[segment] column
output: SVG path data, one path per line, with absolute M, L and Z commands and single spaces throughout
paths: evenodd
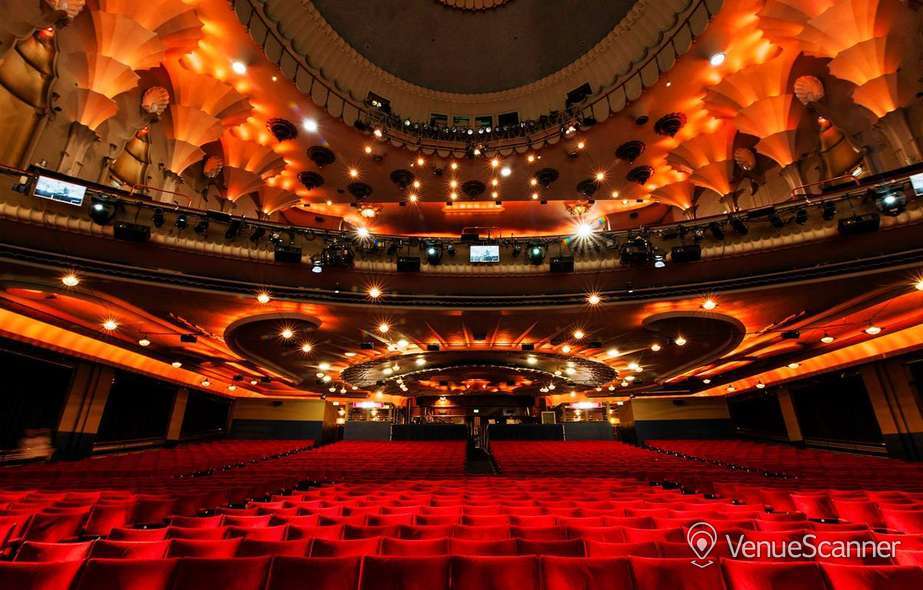
M 167 445 L 174 444 L 180 440 L 185 413 L 189 394 L 187 388 L 181 388 L 177 390 L 171 415 L 168 426 L 166 439 Z
M 89 363 L 82 363 L 77 366 L 55 437 L 55 445 L 58 457 L 68 459 L 79 459 L 91 454 L 115 375 L 114 369 L 106 366 Z
M 888 451 L 889 456 L 913 460 L 923 460 L 923 416 L 908 369 L 899 358 L 875 363 L 863 367 L 862 372 L 863 379 Z
M 798 443 L 803 443 L 803 437 L 793 403 L 791 397 L 790 391 L 785 387 L 781 387 L 778 392 L 778 400 L 781 412 L 784 420 L 787 438 L 789 442 Z

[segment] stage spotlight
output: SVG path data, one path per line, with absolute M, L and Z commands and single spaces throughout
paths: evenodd
M 452 244 L 448 244 L 446 247 L 446 251 L 447 253 L 450 257 L 454 257 L 456 253 L 455 246 Z
M 521 253 L 522 250 L 520 244 L 517 243 L 513 245 L 512 250 L 512 256 L 514 257 L 518 257 Z
M 152 220 L 153 224 L 157 229 L 163 226 L 165 222 L 164 212 L 162 208 L 156 208 L 154 211 Z
M 829 221 L 833 219 L 836 215 L 837 211 L 836 204 L 833 202 L 828 201 L 823 204 L 822 209 L 822 216 L 825 221 Z
M 539 265 L 543 263 L 546 255 L 546 248 L 540 244 L 530 244 L 527 249 L 529 262 L 533 265 Z
M 796 210 L 795 217 L 795 222 L 800 225 L 804 225 L 808 220 L 808 212 L 806 208 L 803 207 Z
M 652 263 L 655 269 L 660 269 L 665 268 L 667 264 L 665 254 L 662 250 L 658 249 L 653 249 L 651 255 Z
M 711 222 L 708 227 L 712 235 L 715 240 L 724 240 L 725 236 L 724 232 L 720 223 L 716 222 Z
M 785 226 L 785 222 L 777 212 L 773 210 L 769 215 L 768 219 L 769 219 L 771 225 L 775 228 L 780 229 Z
M 440 243 L 430 243 L 425 247 L 426 258 L 429 265 L 439 265 L 441 262 L 443 254 L 443 249 Z
M 265 228 L 261 227 L 255 227 L 249 238 L 251 242 L 256 243 L 260 241 L 265 234 Z
M 737 217 L 730 217 L 729 221 L 732 228 L 738 235 L 743 236 L 747 235 L 749 233 L 749 229 L 745 223 L 741 219 Z
M 585 222 L 581 222 L 577 227 L 575 231 L 576 237 L 580 239 L 587 239 L 591 237 L 594 233 L 594 229 L 592 225 Z
M 897 216 L 904 212 L 906 208 L 906 197 L 901 190 L 893 190 L 877 191 L 871 193 L 876 196 L 875 203 L 876 206 L 882 214 L 890 216 Z
M 100 225 L 108 225 L 112 221 L 116 214 L 117 210 L 117 204 L 107 199 L 98 197 L 93 197 L 89 215 L 93 222 Z
M 175 227 L 181 231 L 185 229 L 188 225 L 188 217 L 184 212 L 176 216 L 175 223 Z
M 199 221 L 194 227 L 193 230 L 195 233 L 203 237 L 207 235 L 208 231 L 209 223 L 208 219 L 203 217 Z
M 390 242 L 386 251 L 387 256 L 392 257 L 395 255 L 400 247 L 400 243 L 392 241 Z
M 225 239 L 230 241 L 235 240 L 238 236 L 242 228 L 242 221 L 236 219 L 231 221 L 225 233 Z
M 323 273 L 323 264 L 320 258 L 312 257 L 311 262 L 311 269 L 313 273 L 318 274 Z
M 647 240 L 640 236 L 637 236 L 628 240 L 620 249 L 620 262 L 624 265 L 629 265 L 633 264 L 644 263 L 651 260 L 652 253 L 650 245 Z

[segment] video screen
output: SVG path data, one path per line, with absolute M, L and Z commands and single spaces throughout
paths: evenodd
M 912 175 L 909 177 L 915 196 L 923 196 L 923 172 L 918 174 Z
M 500 254 L 499 245 L 472 245 L 470 248 L 469 262 L 474 263 L 500 263 Z
M 71 205 L 78 206 L 82 205 L 86 194 L 86 187 L 81 185 L 75 184 L 52 178 L 43 176 L 38 176 L 33 193 L 36 197 L 44 198 Z

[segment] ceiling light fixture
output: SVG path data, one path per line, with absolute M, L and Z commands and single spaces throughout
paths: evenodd
M 79 277 L 74 273 L 69 273 L 64 275 L 61 279 L 61 281 L 65 286 L 70 287 L 74 287 L 79 285 L 80 281 Z
M 319 128 L 318 124 L 316 120 L 311 118 L 307 118 L 302 121 L 302 126 L 305 131 L 309 133 L 316 133 Z
M 292 338 L 294 335 L 294 330 L 288 327 L 286 327 L 281 330 L 280 335 L 282 338 L 287 340 Z
M 247 65 L 243 61 L 236 60 L 231 63 L 231 68 L 233 72 L 239 75 L 245 75 L 248 69 Z
M 507 166 L 504 166 L 500 171 L 500 175 L 503 177 L 509 177 L 511 174 L 511 168 Z
M 591 305 L 598 305 L 601 301 L 601 297 L 596 293 L 592 293 L 587 296 L 587 303 Z
M 114 319 L 109 318 L 105 320 L 102 325 L 103 328 L 108 331 L 114 331 L 119 328 L 119 323 Z
M 872 324 L 864 329 L 866 334 L 871 335 L 877 335 L 881 333 L 882 327 Z
M 678 346 L 683 346 L 687 344 L 687 339 L 681 335 L 680 335 L 675 338 L 674 343 Z
M 800 367 L 800 363 L 796 362 L 792 362 L 787 365 L 789 369 L 796 369 Z
M 182 366 L 182 362 L 178 361 L 173 361 L 170 365 L 174 368 L 181 368 Z
M 662 348 L 662 346 L 658 343 L 654 343 L 650 346 L 650 350 L 654 352 L 659 352 Z
M 585 335 L 584 331 L 580 329 L 576 329 L 573 333 L 573 337 L 577 340 L 579 340 L 583 339 Z
M 380 333 L 387 333 L 390 329 L 389 323 L 383 322 L 379 324 L 377 328 Z
M 313 348 L 311 344 L 309 343 L 303 343 L 301 347 L 301 351 L 306 354 L 312 352 Z
M 709 57 L 709 61 L 710 65 L 714 67 L 718 67 L 725 63 L 726 59 L 726 54 L 723 52 L 716 52 Z
M 371 299 L 379 299 L 382 295 L 382 290 L 377 286 L 373 286 L 368 289 L 368 297 Z
M 211 382 L 206 378 L 201 381 L 201 385 L 204 387 L 209 387 L 211 384 Z
M 148 338 L 142 338 L 138 340 L 138 345 L 142 347 L 146 347 L 150 346 L 151 342 Z
M 702 308 L 706 310 L 712 310 L 717 308 L 718 304 L 713 298 L 709 297 L 704 300 L 702 304 Z
M 257 301 L 261 304 L 266 304 L 271 301 L 271 297 L 268 291 L 260 291 L 256 297 Z
M 763 389 L 767 386 L 761 381 L 760 381 L 754 386 L 758 389 Z
M 836 338 L 832 336 L 825 332 L 823 336 L 820 339 L 821 342 L 825 344 L 829 344 L 834 342 Z
M 576 229 L 575 233 L 578 238 L 582 239 L 586 239 L 592 236 L 594 232 L 593 226 L 589 224 L 584 222 L 579 224 Z

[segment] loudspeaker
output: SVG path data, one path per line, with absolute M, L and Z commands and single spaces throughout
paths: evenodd
M 574 256 L 561 256 L 559 257 L 552 257 L 550 264 L 550 271 L 554 273 L 567 273 L 574 272 Z
M 419 272 L 421 267 L 421 257 L 412 257 L 402 256 L 397 258 L 397 272 Z
M 150 238 L 151 232 L 150 227 L 133 223 L 119 222 L 114 225 L 114 236 L 116 239 L 134 242 L 147 242 Z
M 880 216 L 876 213 L 867 213 L 869 214 L 860 215 L 842 219 L 838 221 L 838 230 L 841 235 L 853 235 L 878 231 L 880 227 Z
M 689 245 L 674 246 L 671 251 L 671 260 L 676 263 L 692 262 L 701 260 L 701 246 L 697 244 L 693 244 Z
M 274 256 L 275 262 L 295 264 L 300 263 L 302 258 L 302 248 L 289 245 L 280 245 L 275 248 Z

